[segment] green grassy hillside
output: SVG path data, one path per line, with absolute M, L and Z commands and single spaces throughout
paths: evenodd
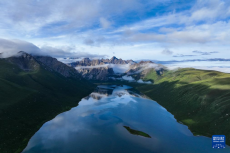
M 226 135 L 227 143 L 230 146 L 230 116 L 230 74 L 222 73 L 221 72 L 192 69 L 185 68 L 187 69 L 180 69 L 176 71 L 169 71 L 165 72 L 162 76 L 156 75 L 156 72 L 154 71 L 149 72 L 144 78 L 146 80 L 152 80 L 154 83 L 154 85 L 139 85 L 137 88 L 142 92 L 151 98 L 155 100 L 163 106 L 170 112 L 174 115 L 177 120 L 188 126 L 195 135 L 202 135 L 210 137 L 215 134 L 222 134 Z
M 96 82 L 96 84 L 124 84 L 129 85 L 133 87 L 157 102 L 171 112 L 178 121 L 188 126 L 194 135 L 201 135 L 210 137 L 216 134 L 221 134 L 226 135 L 227 144 L 230 145 L 230 78 L 230 74 L 213 71 L 199 70 L 190 68 L 187 68 L 174 71 L 164 71 L 163 75 L 157 75 L 156 71 L 151 71 L 141 78 L 146 81 L 151 80 L 155 84 L 143 84 L 120 81 L 102 82 Z M 139 79 L 141 77 L 135 74 L 135 78 Z
M 95 86 L 81 78 L 65 77 L 58 73 L 54 71 L 50 71 L 45 67 L 41 65 L 37 68 L 32 71 L 25 71 L 21 69 L 16 65 L 4 59 L 0 59 L 0 121 L 1 125 L 0 128 L 0 153 L 20 153 L 26 146 L 29 140 L 33 135 L 46 121 L 50 120 L 60 113 L 66 111 L 75 106 L 77 106 L 79 101 L 84 97 L 91 93 Z

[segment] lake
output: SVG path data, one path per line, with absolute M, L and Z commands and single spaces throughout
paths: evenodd
M 174 116 L 163 107 L 156 102 L 134 91 L 128 86 L 118 86 L 114 85 L 106 86 L 102 85 L 97 87 L 97 89 L 87 97 L 83 98 L 79 103 L 79 105 L 66 112 L 60 114 L 52 120 L 45 123 L 34 135 L 29 142 L 23 153 L 125 153 L 129 152 L 134 153 L 202 153 L 230 152 L 230 147 L 228 146 L 223 149 L 212 149 L 212 139 L 202 136 L 194 136 L 188 128 L 188 127 L 182 124 L 178 123 Z

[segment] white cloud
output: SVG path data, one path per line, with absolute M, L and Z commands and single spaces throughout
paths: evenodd
M 105 29 L 110 27 L 111 23 L 112 22 L 110 22 L 106 19 L 101 17 L 100 19 L 100 23 L 103 29 L 104 27 Z
M 92 54 L 85 52 L 77 51 L 75 47 L 73 46 L 58 46 L 54 47 L 45 45 L 40 47 L 40 48 L 35 45 L 32 43 L 26 41 L 18 40 L 15 39 L 15 40 L 4 39 L 0 38 L 0 53 L 2 53 L 1 57 L 5 58 L 8 57 L 15 55 L 20 51 L 22 51 L 26 52 L 30 54 L 37 55 L 50 56 L 60 58 L 68 57 L 77 58 L 85 57 L 96 58 L 94 57 L 101 58 L 106 56 L 104 55 L 96 54 Z
M 45 55 L 55 57 L 62 58 L 66 57 L 77 58 L 89 57 L 90 58 L 102 58 L 106 56 L 107 55 L 96 54 L 92 54 L 85 52 L 79 51 L 74 47 L 76 46 L 53 46 L 55 47 L 49 46 L 44 46 L 40 47 L 40 52 L 36 53 L 38 55 L 43 55 L 43 56 Z
M 63 63 L 67 63 L 65 64 L 70 63 L 71 63 L 82 60 L 82 58 L 57 58 L 57 60 Z
M 131 81 L 135 81 L 135 79 L 131 76 L 124 75 L 126 76 L 122 76 L 123 81 L 124 80 Z
M 78 70 L 78 69 L 87 68 L 85 69 L 89 68 L 87 69 L 93 68 L 97 68 L 104 67 L 113 68 L 114 73 L 124 73 L 130 68 L 130 64 L 106 64 L 102 65 L 90 66 L 78 66 L 74 68 Z
M 137 83 L 148 84 L 152 84 L 152 82 L 150 81 L 144 81 L 141 79 L 140 78 L 137 82 Z
M 162 54 L 168 55 L 172 55 L 174 53 L 168 49 L 164 49 L 162 52 Z
M 175 54 L 188 54 L 187 52 L 194 50 L 205 50 L 208 46 L 212 49 L 220 51 L 221 56 L 226 56 L 230 46 L 230 24 L 229 20 L 230 14 L 230 1 L 218 0 L 198 0 L 190 9 L 177 11 L 166 9 L 165 13 L 159 13 L 151 18 L 143 19 L 146 12 L 155 6 L 164 4 L 165 1 L 172 3 L 168 0 L 162 1 L 145 1 L 146 3 L 140 0 L 99 0 L 101 1 L 87 0 L 83 1 L 77 0 L 61 1 L 63 0 L 56 0 L 55 3 L 51 0 L 42 1 L 32 0 L 24 0 L 12 1 L 2 1 L 0 7 L 1 11 L 0 18 L 0 35 L 4 38 L 10 39 L 15 38 L 32 42 L 41 48 L 40 52 L 49 50 L 49 54 L 53 56 L 55 51 L 59 57 L 63 55 L 74 55 L 71 53 L 77 52 L 81 57 L 83 54 L 91 56 L 82 51 L 88 52 L 94 55 L 96 54 L 111 55 L 114 51 L 120 58 L 148 58 L 157 59 L 174 58 L 171 56 L 164 56 L 162 53 L 162 48 L 169 48 L 173 50 Z M 126 24 L 116 23 L 117 19 L 124 19 L 126 14 L 131 12 L 140 17 L 140 19 L 133 23 L 127 22 Z M 74 46 L 78 46 L 73 50 L 63 49 L 63 46 Z
M 130 68 L 130 64 L 111 64 L 108 66 L 114 69 L 112 70 L 116 73 L 124 73 Z
M 87 45 L 93 45 L 94 43 L 95 42 L 91 39 L 87 39 L 83 42 Z
M 140 0 L 109 0 L 111 1 L 103 0 L 98 1 L 92 0 L 70 0 L 66 1 L 60 0 L 56 0 L 55 3 L 51 0 L 42 1 L 32 0 L 22 0 L 14 1 L 11 0 L 7 1 L 2 1 L 0 6 L 1 12 L 0 16 L 1 20 L 0 27 L 5 35 L 11 35 L 9 36 L 19 37 L 27 35 L 29 37 L 39 36 L 40 37 L 47 37 L 47 35 L 60 35 L 60 33 L 63 33 L 71 35 L 79 28 L 86 28 L 90 26 L 94 25 L 100 22 L 103 28 L 108 28 L 111 24 L 108 20 L 111 16 L 116 15 L 123 15 L 124 12 L 131 11 L 139 11 L 143 9 L 143 5 Z M 105 16 L 105 18 L 100 18 L 101 16 Z
M 179 28 L 162 29 L 166 32 L 164 33 L 153 33 L 151 32 L 147 33 L 143 33 L 135 31 L 129 32 L 127 35 L 127 30 L 124 31 L 125 35 L 121 35 L 118 38 L 117 42 L 122 44 L 127 43 L 158 43 L 165 46 L 169 46 L 178 47 L 178 45 L 182 46 L 180 45 L 186 46 L 189 44 L 203 44 L 214 43 L 218 45 L 225 44 L 230 45 L 230 41 L 226 41 L 230 38 L 230 22 L 229 20 L 227 21 L 220 21 L 210 24 L 192 25 L 177 29 Z
M 190 20 L 193 21 L 215 21 L 216 17 L 217 18 L 221 19 L 226 18 L 230 15 L 227 12 L 229 4 L 229 2 L 228 1 L 218 0 L 198 0 L 198 1 L 192 10 L 195 10 L 191 13 L 191 17 Z
M 130 68 L 134 69 L 139 68 L 138 70 L 134 72 L 129 73 L 127 73 L 131 75 L 132 74 L 136 74 L 148 69 L 160 70 L 166 68 L 164 66 L 159 64 L 153 63 L 146 63 L 139 65 L 135 65 L 132 67 Z
M 164 46 L 170 45 L 171 46 L 177 46 L 178 44 L 187 46 L 189 44 L 199 44 L 212 43 L 214 42 L 219 45 L 224 43 L 230 45 L 229 41 L 225 41 L 230 37 L 229 25 L 230 27 L 228 17 L 230 17 L 229 9 L 230 2 L 219 0 L 206 0 L 202 1 L 198 1 L 190 10 L 183 11 L 175 14 L 175 12 L 158 16 L 135 23 L 130 25 L 126 25 L 117 29 L 112 32 L 114 34 L 124 33 L 124 35 L 121 35 L 118 42 L 127 43 L 158 43 Z M 151 33 L 151 29 L 161 27 L 158 32 Z M 146 30 L 150 30 L 148 33 L 144 32 Z M 177 25 L 177 27 L 174 26 L 170 27 L 172 25 Z M 204 23 L 198 23 L 202 21 Z
M 38 52 L 41 50 L 38 47 L 31 43 L 25 41 L 19 40 L 15 40 L 1 39 L 0 37 L 0 53 L 2 53 L 2 56 L 3 58 L 12 56 L 16 54 L 20 51 L 24 51 L 30 53 Z
M 110 65 L 108 64 L 105 64 L 103 65 L 88 66 L 76 66 L 75 69 L 78 70 L 85 68 L 86 69 L 96 68 L 107 67 Z
M 174 70 L 175 70 L 179 68 L 193 68 L 205 70 L 213 70 L 226 73 L 230 73 L 230 61 L 194 61 L 190 62 L 179 62 L 167 64 L 164 65 L 167 66 L 169 69 Z

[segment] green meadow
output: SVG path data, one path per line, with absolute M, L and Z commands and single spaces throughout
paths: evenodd
M 24 71 L 15 65 L 3 59 L 0 59 L 0 120 L 1 124 L 0 129 L 0 144 L 0 153 L 20 153 L 26 146 L 29 140 L 40 127 L 46 122 L 52 119 L 57 115 L 78 105 L 78 102 L 84 97 L 88 95 L 93 91 L 95 87 L 92 83 L 97 84 L 125 84 L 133 87 L 150 98 L 156 101 L 174 115 L 178 122 L 187 125 L 194 135 L 201 135 L 210 137 L 216 134 L 221 134 L 226 135 L 227 144 L 230 145 L 230 123 L 229 119 L 230 111 L 230 74 L 213 71 L 200 70 L 189 68 L 172 71 L 164 71 L 163 75 L 158 75 L 155 71 L 151 71 L 144 76 L 136 75 L 132 76 L 138 79 L 141 78 L 146 81 L 152 81 L 154 84 L 142 84 L 123 81 L 99 82 L 90 82 L 80 78 L 65 77 L 53 71 L 48 70 L 46 67 L 41 65 L 32 71 Z M 125 127 L 130 133 L 149 137 L 146 133 Z
M 155 100 L 173 114 L 177 120 L 184 124 L 188 126 L 191 131 L 196 135 L 202 135 L 210 137 L 216 134 L 221 134 L 226 135 L 227 144 L 230 144 L 230 129 L 229 131 L 230 123 L 230 74 L 219 72 L 214 71 L 200 70 L 189 68 L 179 69 L 175 71 L 166 71 L 162 76 L 156 75 L 156 72 L 154 71 L 149 72 L 144 78 L 144 80 L 150 80 L 155 83 L 152 85 L 140 85 L 136 88 L 139 90 L 154 100 Z
M 226 140 L 228 145 L 230 145 L 230 87 L 230 74 L 215 71 L 199 70 L 191 68 L 186 68 L 173 71 L 165 71 L 161 76 L 156 73 L 156 71 L 151 71 L 146 75 L 142 79 L 146 81 L 152 81 L 154 84 L 144 84 L 132 83 L 125 81 L 120 81 L 108 82 L 105 84 L 126 84 L 131 86 L 138 90 L 150 98 L 156 101 L 174 115 L 175 118 L 181 123 L 187 125 L 194 135 L 201 135 L 209 137 L 216 134 L 219 135 L 226 135 Z M 139 74 L 132 76 L 136 78 L 140 78 Z

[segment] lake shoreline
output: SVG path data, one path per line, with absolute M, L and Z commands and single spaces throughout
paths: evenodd
M 199 123 L 199 122 L 195 124 L 194 123 L 193 119 L 191 119 L 195 113 L 194 111 L 194 114 L 187 114 L 188 111 L 185 108 L 189 106 L 184 107 L 183 109 L 184 105 L 179 103 L 177 108 L 176 106 L 176 108 L 170 103 L 173 98 L 174 100 L 175 93 L 178 91 L 174 91 L 174 94 L 170 94 L 170 90 L 173 90 L 175 84 L 164 82 L 160 84 L 154 85 L 155 84 L 148 85 L 150 84 L 142 84 L 125 81 L 114 81 L 106 82 L 94 81 L 91 83 L 98 84 L 106 84 L 110 85 L 113 84 L 119 85 L 123 84 L 127 85 L 132 86 L 134 90 L 138 90 L 149 98 L 157 102 L 158 103 L 168 111 L 173 114 L 176 120 L 180 123 L 186 125 L 193 134 L 195 136 L 204 136 L 212 139 L 212 135 L 217 135 L 221 134 L 226 135 L 226 145 L 230 145 L 230 134 L 226 133 L 220 133 L 223 132 L 223 129 L 218 132 L 220 128 L 219 126 L 218 129 L 207 129 L 207 127 L 209 127 L 210 122 L 204 123 Z M 188 97 L 177 97 L 177 101 L 187 98 Z M 199 118 L 200 116 L 199 117 L 200 113 L 193 118 Z M 188 87 L 184 89 L 181 90 L 187 90 L 192 87 Z M 156 91 L 158 92 L 153 92 Z
M 103 85 L 101 84 L 89 95 L 81 100 L 78 106 L 58 115 L 53 119 L 47 122 L 33 135 L 23 153 L 28 153 L 32 152 L 36 153 L 45 152 L 60 152 L 58 153 L 74 152 L 77 150 L 87 152 L 102 152 L 101 148 L 105 152 L 119 152 L 123 153 L 132 152 L 136 153 L 143 152 L 149 153 L 154 152 L 168 153 L 169 152 L 191 152 L 202 153 L 206 151 L 215 153 L 215 151 L 211 146 L 211 139 L 203 136 L 194 136 L 187 126 L 178 122 L 173 115 L 157 102 L 148 98 L 143 97 L 139 92 L 134 92 L 133 86 L 125 84 L 121 84 Z M 230 151 L 230 147 L 226 146 L 227 147 L 220 151 L 224 153 Z M 89 148 L 88 144 L 92 144 Z

